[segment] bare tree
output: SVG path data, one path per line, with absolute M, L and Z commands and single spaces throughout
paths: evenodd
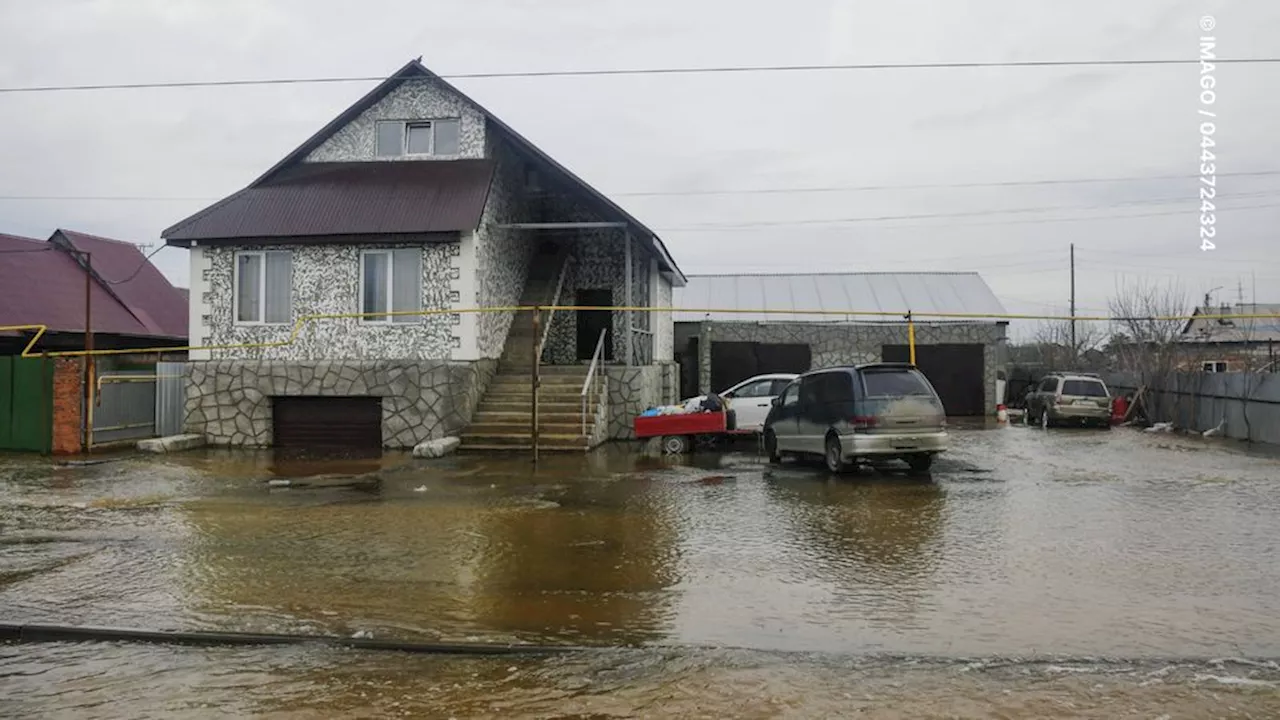
M 1113 338 L 1123 338 L 1124 342 L 1113 342 L 1109 345 L 1116 356 L 1118 369 L 1135 374 L 1139 385 L 1152 389 L 1158 388 L 1176 393 L 1176 373 L 1189 358 L 1189 344 L 1181 341 L 1185 320 L 1178 318 L 1187 314 L 1189 306 L 1186 293 L 1180 285 L 1175 283 L 1164 285 L 1143 280 L 1121 284 L 1109 302 L 1109 310 L 1113 320 Z
M 1041 361 L 1047 370 L 1065 370 L 1082 369 L 1086 352 L 1099 348 L 1106 336 L 1104 329 L 1095 323 L 1077 321 L 1073 340 L 1072 325 L 1070 320 L 1041 321 L 1034 336 L 1034 342 L 1040 353 Z

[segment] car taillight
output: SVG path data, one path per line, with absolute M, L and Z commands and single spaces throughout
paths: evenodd
M 877 418 L 874 416 L 854 416 L 850 421 L 855 431 L 856 430 L 864 430 L 877 426 Z

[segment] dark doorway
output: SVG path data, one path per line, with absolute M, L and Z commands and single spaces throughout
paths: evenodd
M 694 336 L 689 339 L 685 352 L 677 352 L 677 359 L 680 369 L 680 398 L 690 398 L 699 395 L 699 376 L 700 346 L 698 337 Z
M 612 310 L 580 310 L 576 312 L 577 322 L 577 360 L 592 360 L 601 331 L 606 333 L 603 351 L 603 360 L 613 361 L 613 343 Z M 612 289 L 578 289 L 576 295 L 576 305 L 590 307 L 613 307 Z
M 329 449 L 354 450 L 376 450 L 382 447 L 382 397 L 273 397 L 272 401 L 274 446 L 278 448 L 306 450 Z
M 936 345 L 916 345 L 916 365 L 930 381 L 937 391 L 949 416 L 985 416 L 985 402 L 983 345 L 977 344 L 940 344 Z M 907 345 L 885 345 L 882 349 L 882 356 L 885 362 L 908 362 L 911 353 Z
M 741 381 L 756 375 L 770 373 L 806 373 L 811 367 L 811 348 L 804 344 L 769 344 L 746 342 L 718 342 L 713 340 L 711 346 L 711 391 L 721 392 Z

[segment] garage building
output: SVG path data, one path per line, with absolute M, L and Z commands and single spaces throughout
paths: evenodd
M 674 290 L 675 352 L 681 371 L 681 396 L 686 397 L 709 391 L 719 392 L 744 379 L 768 372 L 801 372 L 824 367 L 882 361 L 907 361 L 909 356 L 906 312 L 999 315 L 1007 313 L 979 273 L 863 273 L 688 275 L 688 286 Z M 937 389 L 950 416 L 993 415 L 997 402 L 997 377 L 1004 372 L 1007 320 L 916 320 L 916 363 Z M 901 313 L 902 320 L 867 314 L 878 312 Z M 840 315 L 814 315 L 801 311 L 848 312 Z

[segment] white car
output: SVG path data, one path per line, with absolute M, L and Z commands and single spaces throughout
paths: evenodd
M 799 376 L 793 373 L 774 373 L 755 376 L 741 382 L 718 394 L 720 397 L 726 399 L 730 408 L 734 411 L 737 431 L 746 432 L 761 432 L 767 415 L 772 407 L 773 398 L 781 394 L 784 388 Z M 707 396 L 698 396 L 699 401 Z

